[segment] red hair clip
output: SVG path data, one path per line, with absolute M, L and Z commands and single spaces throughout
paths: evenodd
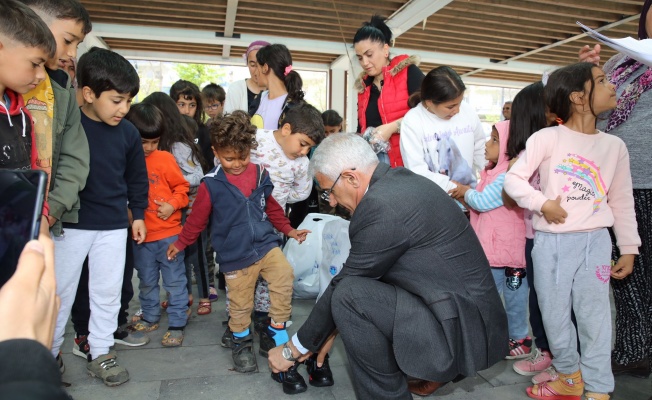
M 558 117 L 554 120 L 556 121 L 558 125 L 563 125 L 564 121 L 560 118 Z

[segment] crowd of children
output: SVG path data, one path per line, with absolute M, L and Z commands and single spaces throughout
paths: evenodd
M 112 387 L 130 380 L 128 370 L 116 361 L 115 342 L 137 347 L 149 343 L 147 333 L 159 328 L 163 307 L 169 316 L 162 346 L 181 347 L 193 303 L 192 284 L 195 279 L 199 295 L 197 315 L 209 315 L 217 296 L 215 265 L 226 282 L 228 325 L 220 343 L 231 351 L 235 370 L 242 373 L 258 370 L 252 337 L 260 335 L 260 355 L 288 341 L 287 327 L 291 314 L 293 270 L 280 249 L 285 239 L 303 241 L 310 232 L 296 229 L 305 210 L 324 188 L 316 188 L 308 171 L 309 153 L 326 136 L 343 130 L 343 120 L 333 109 L 321 113 L 304 100 L 301 76 L 293 69 L 290 51 L 283 45 L 256 41 L 244 53 L 252 77 L 233 86 L 228 93 L 214 82 L 201 89 L 192 82 L 177 80 L 168 93 L 154 92 L 132 107 L 140 85 L 138 73 L 126 59 L 112 51 L 93 47 L 76 61 L 76 47 L 92 29 L 89 14 L 77 0 L 5 0 L 0 5 L 0 112 L 1 168 L 44 170 L 49 175 L 43 225 L 54 237 L 57 290 L 61 303 L 51 350 L 63 374 L 65 368 L 60 353 L 66 324 L 72 312 L 75 334 L 73 353 L 86 359 L 88 372 Z M 616 88 L 598 66 L 585 61 L 555 70 L 546 81 L 526 86 L 512 101 L 510 119 L 496 123 L 486 141 L 476 112 L 463 100 L 466 86 L 451 67 L 437 67 L 423 78 L 420 91 L 410 96 L 410 109 L 398 123 L 400 151 L 405 167 L 431 180 L 458 201 L 481 242 L 508 315 L 509 351 L 504 358 L 517 360 L 512 366 L 518 374 L 533 376 L 527 395 L 536 399 L 608 399 L 614 387 L 611 359 L 610 279 L 622 280 L 632 272 L 641 242 L 637 227 L 628 149 L 621 139 L 596 129 L 598 115 L 616 108 Z M 272 375 L 289 395 L 305 391 L 307 386 L 295 366 L 290 371 Z M 308 361 L 311 383 L 320 387 L 334 384 L 327 361 L 318 366 L 316 355 Z M 138 273 L 140 311 L 130 325 L 125 312 L 133 295 L 131 283 L 134 268 Z M 619 255 L 612 261 L 611 228 Z M 168 297 L 160 300 L 159 278 Z M 319 205 L 322 212 L 333 212 L 326 203 Z

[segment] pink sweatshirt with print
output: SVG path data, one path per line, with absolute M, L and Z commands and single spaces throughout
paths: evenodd
M 522 207 L 535 212 L 533 220 L 534 229 L 538 231 L 560 233 L 589 231 L 607 227 L 613 227 L 621 254 L 637 254 L 641 241 L 638 234 L 634 206 L 632 183 L 628 150 L 623 141 L 617 137 L 600 131 L 595 134 L 586 134 L 574 131 L 562 125 L 543 129 L 535 133 L 528 139 L 524 156 L 519 159 L 506 175 L 504 188 L 508 195 Z M 568 214 L 564 224 L 549 224 L 540 212 L 541 208 L 546 201 L 555 199 L 561 195 L 561 205 Z M 538 168 L 540 178 L 540 190 L 534 189 L 528 181 Z

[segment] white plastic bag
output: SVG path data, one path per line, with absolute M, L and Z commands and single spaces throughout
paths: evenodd
M 322 232 L 322 258 L 319 267 L 319 295 L 317 299 L 322 295 L 330 283 L 333 277 L 339 273 L 348 257 L 351 246 L 349 238 L 349 221 L 339 218 L 338 220 L 330 221 L 327 223 Z
M 293 297 L 299 299 L 312 299 L 317 298 L 320 289 L 319 278 L 319 268 L 322 258 L 322 232 L 327 223 L 336 220 L 343 220 L 339 217 L 327 214 L 309 213 L 297 229 L 307 229 L 311 231 L 307 236 L 305 241 L 301 244 L 292 239 L 288 241 L 283 250 L 286 257 L 294 270 Z

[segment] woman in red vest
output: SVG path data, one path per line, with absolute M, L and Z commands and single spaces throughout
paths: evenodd
M 374 127 L 376 136 L 390 143 L 390 148 L 387 154 L 389 159 L 378 156 L 383 161 L 389 163 L 391 167 L 403 166 L 399 143 L 400 122 L 409 109 L 408 99 L 411 94 L 419 90 L 424 76 L 423 72 L 418 68 L 418 58 L 414 56 L 401 55 L 390 58 L 389 49 L 392 36 L 391 31 L 380 16 L 375 15 L 359 29 L 354 36 L 354 47 L 358 60 L 364 71 L 356 81 L 356 87 L 358 91 L 358 132 L 362 133 L 369 127 Z

